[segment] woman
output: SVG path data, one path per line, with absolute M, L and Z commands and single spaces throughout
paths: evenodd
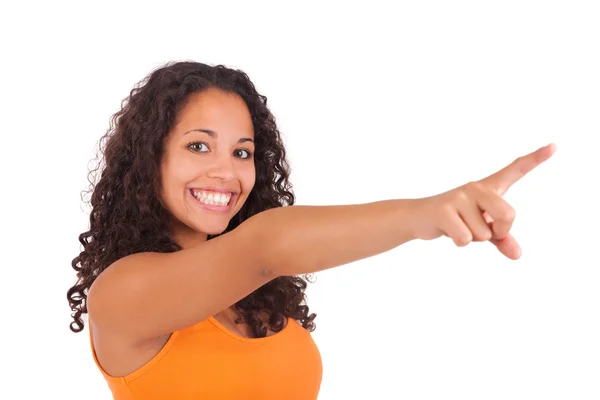
M 74 319 L 70 327 L 75 333 L 84 329 L 82 314 L 88 313 L 93 356 L 116 399 L 279 398 L 315 399 L 320 387 L 322 366 L 319 352 L 311 338 L 315 317 L 304 303 L 305 282 L 301 276 L 380 254 L 413 239 L 429 240 L 447 235 L 460 247 L 474 241 L 491 241 L 507 258 L 518 259 L 521 250 L 509 233 L 515 212 L 500 196 L 516 181 L 551 156 L 555 148 L 552 144 L 519 159 L 494 175 L 427 199 L 391 200 L 358 205 L 285 207 L 294 203 L 284 149 L 275 121 L 265 102 L 244 72 L 192 62 L 179 62 L 157 69 L 133 90 L 104 137 L 104 169 L 92 192 L 90 229 L 79 236 L 84 250 L 72 261 L 79 281 L 67 292 Z

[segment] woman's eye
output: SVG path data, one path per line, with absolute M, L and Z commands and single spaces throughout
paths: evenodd
M 234 151 L 234 155 L 239 158 L 244 159 L 250 158 L 252 154 L 247 150 L 243 149 L 238 149 Z
M 206 144 L 202 142 L 197 142 L 189 144 L 188 148 L 191 150 L 198 152 L 204 152 L 208 150 L 208 148 Z

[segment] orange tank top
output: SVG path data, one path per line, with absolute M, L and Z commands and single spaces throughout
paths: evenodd
M 238 400 L 245 399 L 317 399 L 322 377 L 322 365 L 319 351 L 310 334 L 295 319 L 289 319 L 287 325 L 282 331 L 264 338 L 244 338 L 228 330 L 212 317 L 195 325 L 173 333 L 159 353 L 144 366 L 124 377 L 112 377 L 103 370 L 98 361 L 93 347 L 91 327 L 90 340 L 94 361 L 106 380 L 115 400 L 151 400 L 234 399 Z

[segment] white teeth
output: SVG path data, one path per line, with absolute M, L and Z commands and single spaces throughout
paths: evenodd
M 195 198 L 201 202 L 208 205 L 226 206 L 229 202 L 231 198 L 231 193 L 217 193 L 202 191 L 193 191 L 192 192 Z

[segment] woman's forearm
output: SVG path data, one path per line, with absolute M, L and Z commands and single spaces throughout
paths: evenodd
M 257 250 L 261 252 L 260 258 L 265 269 L 277 276 L 311 273 L 339 266 L 383 253 L 413 239 L 412 233 L 407 222 L 413 200 L 387 200 L 357 205 L 317 206 L 294 206 L 278 208 L 263 212 L 248 221 L 248 229 L 256 229 Z

